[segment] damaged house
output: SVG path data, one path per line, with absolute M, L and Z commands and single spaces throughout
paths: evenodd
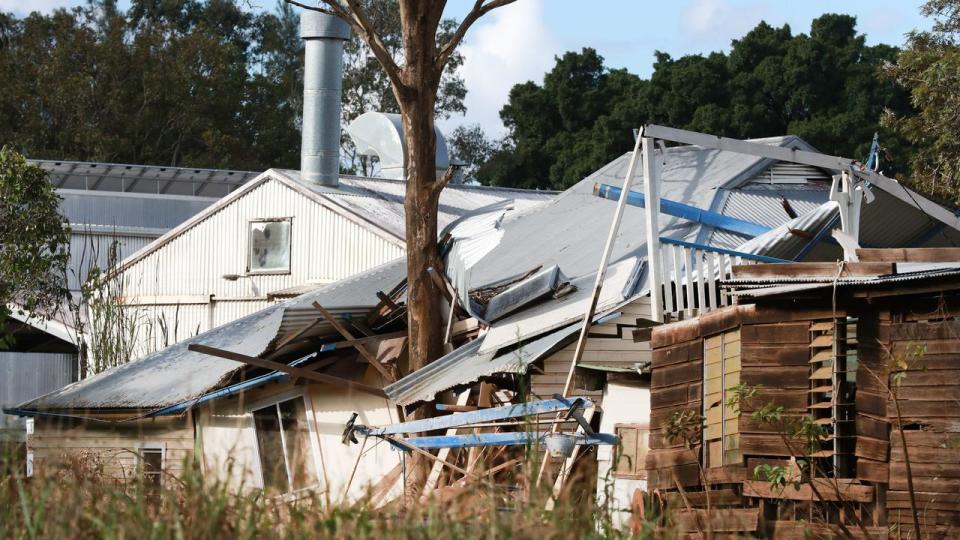
M 34 418 L 36 428 L 27 443 L 39 471 L 65 453 L 98 452 L 114 475 L 149 474 L 158 481 L 179 473 L 185 457 L 197 461 L 205 474 L 230 482 L 234 487 L 281 493 L 315 490 L 332 502 L 368 494 L 381 503 L 400 493 L 405 451 L 428 453 L 434 464 L 423 492 L 446 496 L 467 489 L 480 473 L 510 475 L 522 463 L 513 445 L 553 441 L 562 432 L 575 447 L 557 454 L 537 476 L 557 491 L 577 485 L 612 495 L 615 509 L 630 508 L 638 490 L 667 481 L 647 470 L 647 448 L 661 449 L 662 406 L 657 389 L 677 379 L 657 368 L 658 324 L 665 319 L 695 320 L 744 308 L 720 285 L 741 267 L 783 267 L 795 260 L 835 261 L 857 255 L 851 245 L 878 247 L 936 246 L 955 242 L 960 234 L 954 214 L 889 180 L 814 151 L 796 137 L 737 142 L 648 125 L 644 134 L 688 144 L 660 149 L 644 143 L 644 168 L 637 167 L 640 150 L 624 155 L 549 202 L 522 208 L 500 201 L 451 221 L 439 238 L 444 266 L 433 274 L 445 301 L 447 323 L 443 331 L 449 354 L 410 374 L 405 363 L 404 262 L 400 259 L 268 307 L 135 361 L 7 410 Z M 627 188 L 619 227 L 610 227 L 618 205 L 605 199 L 624 181 Z M 406 411 L 431 406 L 437 418 L 405 423 Z M 719 342 L 734 354 L 738 341 L 732 334 Z M 682 391 L 691 401 L 704 386 L 691 384 Z M 609 262 L 598 279 L 598 262 Z M 659 209 L 642 208 L 657 200 Z

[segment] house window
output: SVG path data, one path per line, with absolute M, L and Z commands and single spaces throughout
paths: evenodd
M 152 488 L 160 488 L 162 481 L 164 450 L 163 445 L 146 445 L 137 449 L 138 459 L 138 465 L 140 477 L 146 486 Z
M 248 272 L 255 273 L 285 273 L 290 271 L 291 221 L 288 217 L 284 219 L 258 220 L 249 222 L 248 247 Z
M 614 426 L 615 434 L 619 439 L 620 443 L 615 454 L 615 460 L 614 477 L 641 479 L 646 478 L 645 463 L 648 447 L 648 439 L 649 431 L 646 426 L 631 424 L 618 424 Z
M 706 467 L 716 467 L 742 463 L 742 457 L 740 453 L 739 422 L 740 413 L 738 409 L 727 406 L 727 401 L 731 395 L 731 390 L 740 383 L 741 362 L 740 357 L 740 330 L 736 329 L 706 338 L 704 342 L 704 359 L 703 414 L 705 419 L 703 436 L 704 442 L 704 462 Z
M 263 486 L 265 490 L 284 493 L 299 490 L 316 484 L 317 479 L 312 463 L 310 433 L 306 418 L 306 411 L 303 397 L 298 397 L 261 408 L 253 411 L 261 468 Z

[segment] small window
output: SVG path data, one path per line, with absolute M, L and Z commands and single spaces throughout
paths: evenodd
M 291 219 L 275 219 L 273 220 L 257 220 L 249 223 L 248 272 L 255 273 L 284 273 L 290 271 Z
M 161 487 L 163 467 L 163 447 L 143 447 L 138 450 L 138 463 L 140 476 L 146 486 L 155 489 Z
M 615 428 L 615 433 L 620 442 L 615 455 L 616 459 L 614 471 L 614 477 L 641 479 L 646 478 L 645 459 L 647 454 L 649 430 L 642 426 L 625 424 L 617 424 Z
M 312 458 L 309 429 L 307 424 L 305 407 L 302 396 L 253 411 L 257 439 L 260 458 L 263 486 L 265 490 L 283 493 L 299 490 L 316 484 L 317 479 L 312 463 Z

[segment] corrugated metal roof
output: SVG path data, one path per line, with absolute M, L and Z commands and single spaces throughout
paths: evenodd
M 821 276 L 785 275 L 777 275 L 760 278 L 746 278 L 725 280 L 722 285 L 732 295 L 744 297 L 766 297 L 819 289 L 840 289 L 871 286 L 877 286 L 898 283 L 951 278 L 960 276 L 960 261 L 953 263 L 897 263 L 897 273 L 877 276 L 846 276 L 835 278 Z M 900 271 L 900 264 L 908 264 L 903 267 L 904 272 Z
M 316 302 L 339 315 L 364 314 L 379 302 L 375 291 L 393 289 L 403 278 L 405 271 L 404 259 L 398 260 L 346 279 L 300 297 L 276 304 L 251 315 L 236 320 L 135 361 L 104 372 L 18 406 L 25 410 L 91 409 L 157 409 L 192 400 L 225 383 L 244 364 L 190 351 L 186 348 L 194 342 L 251 356 L 257 356 L 264 352 L 277 336 L 315 320 L 318 316 L 311 303 Z M 331 332 L 331 328 L 318 325 L 314 332 Z
M 403 208 L 406 186 L 406 181 L 398 180 L 341 175 L 339 187 L 320 186 L 301 180 L 299 171 L 281 169 L 280 173 L 323 196 L 336 201 L 347 209 L 387 230 L 399 238 L 404 238 L 405 225 Z M 438 228 L 442 229 L 458 218 L 484 207 L 507 200 L 513 200 L 515 208 L 522 210 L 551 200 L 557 192 L 465 185 L 448 185 L 441 191 L 438 213 Z
M 720 212 L 725 215 L 763 225 L 771 228 L 779 226 L 791 219 L 783 204 L 784 199 L 798 216 L 810 213 L 829 200 L 829 184 L 771 184 L 751 183 L 741 187 L 727 191 Z M 707 233 L 709 239 L 706 243 L 710 245 L 732 249 L 747 241 L 748 237 L 724 230 L 715 230 Z

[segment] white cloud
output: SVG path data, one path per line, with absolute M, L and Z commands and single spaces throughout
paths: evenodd
M 727 0 L 695 0 L 684 13 L 681 22 L 681 34 L 687 37 L 688 41 L 713 50 L 726 49 L 729 45 L 730 40 L 741 36 L 750 30 L 769 13 L 766 6 L 754 4 L 746 5 L 733 5 Z
M 445 122 L 444 131 L 448 132 L 460 123 L 479 123 L 490 136 L 499 136 L 505 132 L 499 117 L 499 109 L 506 103 L 509 91 L 514 85 L 530 80 L 541 82 L 543 75 L 554 65 L 554 57 L 559 50 L 558 40 L 544 24 L 543 0 L 525 0 L 494 11 L 479 21 L 471 30 L 460 49 L 465 59 L 461 70 L 468 92 L 466 99 L 467 113 L 465 118 L 455 117 Z
M 11 12 L 18 16 L 24 16 L 35 11 L 46 14 L 51 12 L 60 7 L 70 7 L 81 4 L 81 0 L 0 0 L 0 12 Z

